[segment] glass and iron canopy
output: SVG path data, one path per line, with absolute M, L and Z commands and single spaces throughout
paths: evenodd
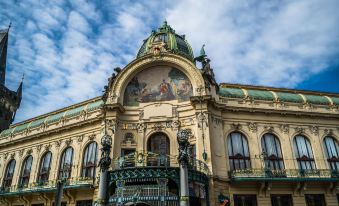
M 163 42 L 165 47 L 166 51 L 173 53 L 178 54 L 192 61 L 194 60 L 194 57 L 191 46 L 189 44 L 186 40 L 184 35 L 180 35 L 175 33 L 175 30 L 171 28 L 172 27 L 168 25 L 166 21 L 165 21 L 162 26 L 155 31 L 153 30 L 150 36 L 146 39 L 144 41 L 142 45 L 137 54 L 137 58 L 144 56 L 150 53 L 151 51 L 152 44 L 158 42 Z

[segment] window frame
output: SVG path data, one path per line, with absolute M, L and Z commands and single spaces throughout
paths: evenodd
M 39 183 L 44 183 L 48 181 L 49 180 L 49 176 L 51 167 L 52 158 L 53 156 L 51 151 L 46 151 L 48 152 L 45 152 L 41 158 L 38 172 L 37 181 Z M 48 167 L 47 171 L 42 171 L 43 166 L 46 164 L 44 164 L 45 162 L 45 158 L 48 156 L 46 155 L 50 155 L 49 160 Z M 44 176 L 46 176 L 46 180 L 42 180 L 43 175 Z
M 6 188 L 11 186 L 13 182 L 13 178 L 15 171 L 16 164 L 16 160 L 15 159 L 11 159 L 7 164 L 5 172 L 5 176 L 4 177 L 2 186 Z M 14 168 L 12 170 L 11 176 L 9 177 L 8 178 L 9 174 L 8 176 L 10 169 L 10 168 Z
M 243 133 L 236 131 L 234 131 L 229 134 L 227 138 L 227 146 L 229 163 L 229 167 L 231 171 L 236 170 L 238 170 L 251 169 L 251 165 L 250 152 L 247 138 Z M 240 134 L 241 139 L 242 151 L 243 154 L 237 153 L 239 154 L 233 154 L 235 153 L 233 149 L 233 141 L 232 134 L 236 134 L 236 133 Z M 244 146 L 244 142 L 246 142 L 248 156 L 244 156 L 247 154 L 245 154 L 246 152 Z M 241 168 L 241 161 L 243 161 L 244 168 Z M 229 146 L 230 144 L 231 146 L 231 154 L 233 155 L 230 155 Z M 236 160 L 238 163 L 238 169 L 236 169 Z
M 317 168 L 316 165 L 314 155 L 312 148 L 311 142 L 310 141 L 306 136 L 302 135 L 298 134 L 300 135 L 296 135 L 293 140 L 293 145 L 297 162 L 298 162 L 298 166 L 300 170 L 314 170 Z M 303 138 L 305 147 L 307 151 L 307 156 L 305 155 L 301 155 L 298 145 L 297 140 L 297 138 Z M 306 167 L 306 168 L 302 165 L 303 162 Z M 307 162 L 308 164 L 310 168 L 307 168 Z
M 323 141 L 325 148 L 327 159 L 327 161 L 331 170 L 339 170 L 339 144 L 337 140 L 332 136 L 325 136 L 323 140 Z M 334 156 L 330 157 L 329 151 L 330 153 L 329 147 L 328 149 L 327 139 L 329 139 L 329 141 L 332 141 L 333 147 L 335 150 L 336 156 Z M 333 154 L 333 151 L 330 152 Z
M 279 139 L 275 134 L 271 133 L 266 133 L 262 136 L 261 141 L 261 146 L 264 153 L 265 151 L 266 155 L 264 158 L 265 162 L 265 165 L 267 169 L 280 170 L 284 170 L 285 168 L 284 161 L 283 157 L 281 144 Z M 274 143 L 274 147 L 277 154 L 278 155 L 272 154 L 268 154 L 267 141 L 268 136 L 266 135 L 271 135 L 273 139 Z M 273 168 L 270 167 L 270 165 L 273 165 Z M 278 154 L 279 152 L 277 151 L 280 151 L 280 154 Z M 278 167 L 275 166 L 279 165 L 278 166 Z
M 73 161 L 74 155 L 74 151 L 73 147 L 69 147 L 65 148 L 61 155 L 60 164 L 59 162 L 58 179 L 64 178 L 63 179 L 66 177 L 61 176 L 67 172 L 67 176 L 66 179 L 70 179 L 72 174 Z M 65 167 L 66 153 L 70 148 L 71 150 L 71 158 L 70 164 L 68 168 L 63 168 Z
M 96 163 L 97 165 L 98 157 L 98 146 L 97 142 L 93 141 L 89 143 L 88 143 L 85 148 L 83 155 L 82 164 L 81 176 L 84 177 L 95 177 Z M 89 154 L 90 153 L 89 151 L 90 147 L 93 143 L 94 144 L 95 149 L 91 149 L 93 150 L 90 152 L 94 152 L 92 151 L 95 150 L 94 153 L 94 163 L 88 164 Z M 87 175 L 90 173 L 91 169 L 93 169 L 93 174 L 91 175 Z
M 29 183 L 31 173 L 32 169 L 33 157 L 32 155 L 28 155 L 24 160 L 22 164 L 21 173 L 20 172 L 19 183 L 19 187 L 27 187 Z M 29 167 L 29 172 L 26 172 L 26 168 L 27 170 Z M 28 162 L 29 160 L 30 158 L 30 162 Z

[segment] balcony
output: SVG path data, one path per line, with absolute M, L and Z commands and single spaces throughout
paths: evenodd
M 129 204 L 139 202 L 146 202 L 152 205 L 161 205 L 165 202 L 170 205 L 178 205 L 179 198 L 180 178 L 180 171 L 179 164 L 177 160 L 177 156 L 163 155 L 149 152 L 145 153 L 138 153 L 136 152 L 125 156 L 114 159 L 112 163 L 112 170 L 109 175 L 109 183 L 111 191 L 109 197 L 109 201 L 111 205 Z M 204 162 L 190 157 L 188 167 L 188 178 L 191 185 L 190 191 L 198 191 L 195 189 L 202 189 L 206 191 L 206 197 L 208 194 L 208 182 L 210 174 L 208 166 Z M 190 197 L 200 198 L 205 199 L 202 197 L 193 196 L 194 194 L 190 194 Z
M 285 181 L 289 182 L 298 181 L 317 181 L 330 182 L 339 180 L 339 171 L 334 170 L 320 169 L 305 170 L 293 169 L 278 170 L 258 169 L 246 169 L 242 170 L 238 170 L 230 171 L 229 175 L 232 182 L 233 181 L 254 181 L 258 180 L 271 181 Z
M 0 190 L 0 196 L 5 196 L 22 194 L 36 192 L 44 192 L 55 191 L 57 187 L 57 182 L 60 180 L 48 180 L 50 181 L 40 182 L 30 183 L 26 185 L 16 185 L 9 187 L 2 187 Z M 65 180 L 64 188 L 68 189 L 69 188 L 77 188 L 88 187 L 88 188 L 92 187 L 95 183 L 95 179 L 91 177 L 76 177 Z

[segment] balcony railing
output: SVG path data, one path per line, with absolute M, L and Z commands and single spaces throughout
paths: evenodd
M 230 172 L 230 176 L 231 180 L 267 180 L 276 181 L 274 180 L 282 181 L 286 180 L 287 181 L 307 181 L 305 180 L 312 181 L 338 181 L 339 177 L 339 171 L 334 170 L 320 169 L 303 170 L 297 169 L 274 170 L 262 169 L 245 169 L 243 170 L 234 170 Z
M 135 152 L 128 155 L 116 158 L 112 161 L 113 166 L 113 170 L 132 168 L 141 167 L 179 167 L 179 162 L 178 164 L 177 156 L 171 155 L 158 154 L 150 152 L 143 153 L 139 153 Z M 203 173 L 207 175 L 210 175 L 209 169 L 207 165 L 203 161 L 195 159 L 196 158 L 189 158 L 189 169 Z
M 51 191 L 56 190 L 58 180 L 50 180 L 48 181 L 31 183 L 23 185 L 16 185 L 9 187 L 1 187 L 0 192 L 0 196 L 3 195 L 19 194 L 23 193 L 34 192 L 40 192 Z M 64 188 L 83 187 L 89 187 L 94 185 L 95 183 L 94 178 L 90 177 L 76 177 L 65 180 L 64 187 Z

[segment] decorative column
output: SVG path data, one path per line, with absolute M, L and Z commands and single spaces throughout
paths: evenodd
M 106 119 L 105 121 L 105 125 L 104 134 L 101 140 L 101 146 L 102 144 L 101 153 L 101 157 L 99 162 L 100 170 L 99 192 L 97 201 L 97 205 L 106 205 L 107 195 L 108 189 L 107 191 L 108 181 L 108 170 L 111 163 L 110 152 L 112 145 L 112 140 L 111 136 L 108 135 L 106 131 Z
M 179 147 L 179 152 L 178 161 L 180 165 L 180 206 L 189 206 L 189 197 L 188 176 L 188 169 L 189 161 L 188 148 L 189 144 L 188 140 L 190 133 L 190 131 L 186 129 L 182 130 L 179 130 L 177 134 L 177 139 Z

